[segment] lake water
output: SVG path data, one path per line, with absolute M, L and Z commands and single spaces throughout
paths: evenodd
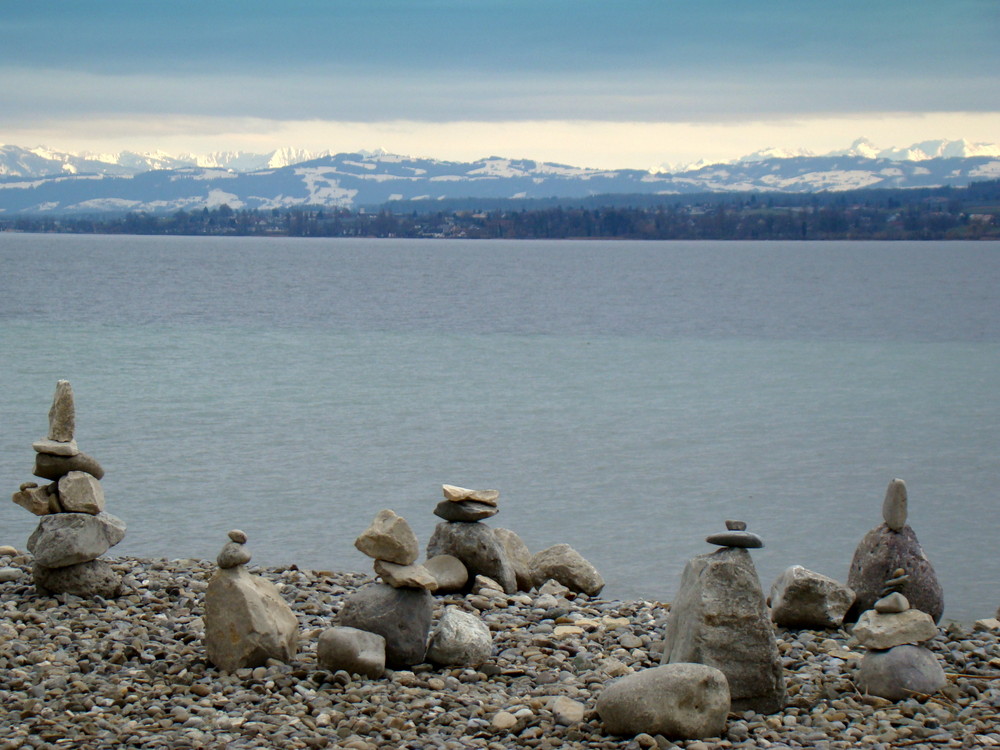
M 0 485 L 12 493 L 32 477 L 33 441 L 44 436 L 56 379 L 70 379 L 76 395 L 78 443 L 104 465 L 108 510 L 129 523 L 127 538 L 110 554 L 214 558 L 232 527 L 246 530 L 255 564 L 370 571 L 370 562 L 352 544 L 380 508 L 392 508 L 408 519 L 424 545 L 438 519 L 431 514 L 443 483 L 501 490 L 500 513 L 489 523 L 517 530 L 533 551 L 561 542 L 574 546 L 603 572 L 607 597 L 671 600 L 687 558 L 714 549 L 703 541 L 729 518 L 744 519 L 768 546 L 753 553 L 765 589 L 785 567 L 797 563 L 844 581 L 855 545 L 878 522 L 885 488 L 894 476 L 907 480 L 911 522 L 945 587 L 946 617 L 965 620 L 992 615 L 1000 602 L 1000 502 L 1000 243 L 500 242 L 56 236 L 0 233 Z M 38 520 L 10 502 L 0 503 L 0 542 L 22 547 Z

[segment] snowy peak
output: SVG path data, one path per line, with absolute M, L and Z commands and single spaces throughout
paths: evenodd
M 929 159 L 942 158 L 1000 157 L 1000 145 L 985 143 L 973 143 L 964 139 L 956 140 L 931 140 L 918 143 L 903 148 L 893 147 L 881 149 L 866 138 L 859 138 L 847 150 L 831 152 L 829 156 L 858 156 L 871 159 L 888 159 L 894 161 L 924 161 Z

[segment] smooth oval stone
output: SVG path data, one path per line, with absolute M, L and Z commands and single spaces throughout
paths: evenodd
M 246 533 L 243 531 L 238 529 L 234 529 L 228 532 L 228 536 L 230 540 L 239 544 L 245 544 L 248 538 Z
M 250 561 L 252 556 L 249 550 L 242 544 L 232 541 L 226 543 L 217 558 L 217 563 L 220 568 L 227 569 L 246 564 Z
M 724 547 L 753 548 L 760 548 L 764 547 L 764 543 L 760 537 L 752 532 L 742 531 L 727 531 L 713 534 L 706 537 L 706 542 Z
M 497 506 L 470 500 L 453 502 L 448 500 L 443 500 L 436 505 L 433 514 L 447 521 L 470 522 L 479 521 L 496 515 L 498 511 Z
M 909 602 L 904 595 L 898 592 L 894 592 L 878 600 L 874 604 L 874 608 L 876 612 L 883 614 L 901 613 L 907 611 L 910 607 Z
M 883 519 L 888 527 L 894 531 L 899 531 L 906 525 L 908 509 L 907 490 L 904 482 L 900 479 L 893 479 L 888 486 L 883 503 L 882 510 Z

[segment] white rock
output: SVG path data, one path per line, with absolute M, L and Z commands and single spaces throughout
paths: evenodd
M 95 515 L 103 511 L 105 507 L 105 494 L 100 481 L 88 473 L 81 471 L 72 471 L 59 479 L 57 485 L 59 502 L 65 512 L 77 512 Z
M 445 499 L 452 502 L 460 502 L 466 500 L 472 500 L 493 506 L 497 505 L 500 492 L 494 489 L 480 490 L 473 490 L 446 484 L 442 488 Z
M 930 615 L 918 609 L 909 609 L 903 612 L 888 614 L 879 613 L 873 610 L 868 610 L 863 613 L 855 625 L 852 632 L 855 638 L 863 645 L 871 649 L 888 649 L 898 645 L 922 643 L 938 635 L 938 629 Z
M 489 627 L 479 617 L 450 605 L 445 610 L 437 625 L 431 633 L 427 656 L 430 661 L 440 665 L 455 666 L 476 666 L 491 658 L 493 645 Z

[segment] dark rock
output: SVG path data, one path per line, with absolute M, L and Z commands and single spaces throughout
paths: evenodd
M 458 501 L 441 500 L 432 513 L 446 521 L 474 522 L 495 516 L 498 512 L 497 506 L 470 500 Z
M 49 568 L 35 563 L 32 571 L 34 582 L 40 593 L 65 593 L 83 597 L 98 596 L 108 599 L 115 597 L 120 593 L 122 582 L 121 576 L 105 560 L 92 560 L 60 568 Z
M 857 547 L 849 570 L 847 585 L 856 593 L 856 600 L 845 617 L 845 622 L 855 622 L 862 612 L 873 608 L 875 602 L 882 597 L 885 583 L 889 579 L 901 577 L 894 574 L 899 568 L 904 569 L 909 578 L 896 588 L 908 601 L 911 607 L 925 612 L 931 616 L 935 623 L 939 622 L 944 608 L 943 593 L 935 572 L 911 527 L 907 524 L 899 531 L 894 531 L 885 524 L 881 524 L 866 534 Z
M 470 583 L 478 575 L 483 575 L 494 580 L 502 586 L 505 593 L 512 594 L 517 590 L 515 572 L 504 545 L 489 526 L 478 522 L 442 522 L 436 526 L 427 547 L 427 558 L 439 555 L 450 555 L 459 559 L 465 566 L 468 572 Z
M 33 475 L 55 481 L 72 471 L 84 471 L 99 480 L 104 477 L 104 470 L 97 461 L 86 453 L 81 452 L 73 456 L 59 456 L 43 453 L 36 453 Z
M 391 669 L 404 669 L 422 663 L 425 658 L 433 611 L 433 597 L 428 591 L 420 589 L 394 588 L 385 584 L 375 583 L 364 586 L 345 599 L 338 616 L 338 624 L 377 634 L 385 638 L 385 666 Z
M 706 538 L 706 542 L 725 547 L 748 548 L 762 548 L 764 544 L 761 538 L 757 535 L 751 532 L 736 530 L 725 531 L 710 535 Z

